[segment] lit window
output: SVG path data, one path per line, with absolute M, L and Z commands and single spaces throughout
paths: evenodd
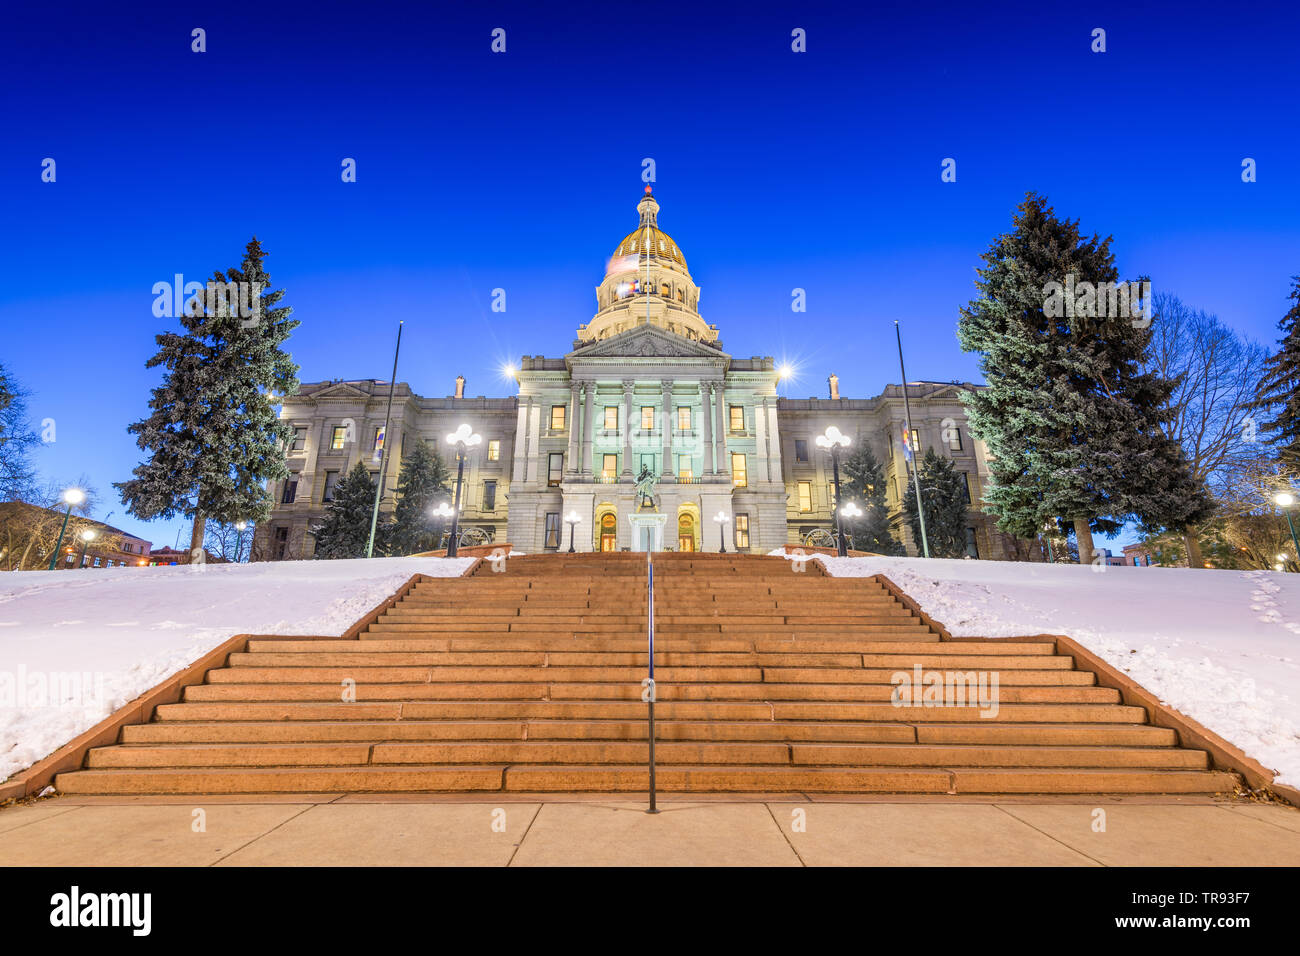
M 487 461 L 498 461 L 500 458 L 500 440 L 489 440 L 487 447 Z
M 333 427 L 330 446 L 331 450 L 343 450 L 345 443 L 347 431 L 345 426 L 340 425 Z
M 677 413 L 678 421 L 677 426 L 680 431 L 689 431 L 692 427 L 692 418 L 691 409 L 688 405 L 677 408 Z
M 744 453 L 732 453 L 731 458 L 733 478 L 733 485 L 737 487 L 743 487 L 747 486 L 747 478 L 746 457 Z
M 606 406 L 604 410 L 604 428 L 608 431 L 617 431 L 619 419 L 618 412 L 619 410 L 617 406 Z
M 558 487 L 561 483 L 562 479 L 564 454 L 561 452 L 551 452 L 548 458 L 548 487 Z
M 375 429 L 372 448 L 376 455 L 376 460 L 378 460 L 379 454 L 382 450 L 384 446 L 385 434 L 384 426 L 377 426 Z
M 653 406 L 641 406 L 641 429 L 644 431 L 653 431 L 654 427 L 655 409 Z
M 693 477 L 693 460 L 691 455 L 685 454 L 681 454 L 678 460 L 678 478 L 687 479 Z
M 553 405 L 551 409 L 550 428 L 553 431 L 561 431 L 565 429 L 566 413 L 566 405 Z
M 743 406 L 732 405 L 729 409 L 730 413 L 730 430 L 733 432 L 743 432 L 745 427 Z
M 602 477 L 607 478 L 612 478 L 616 476 L 618 467 L 617 454 L 603 454 Z
M 798 510 L 802 513 L 811 512 L 812 508 L 811 481 L 798 481 Z
M 736 549 L 747 549 L 750 547 L 748 515 L 743 513 L 735 513 L 734 518 L 735 523 L 734 534 L 735 538 L 734 542 Z
M 796 439 L 794 443 L 795 453 L 795 458 L 796 462 L 804 463 L 808 463 L 808 443 L 806 439 Z

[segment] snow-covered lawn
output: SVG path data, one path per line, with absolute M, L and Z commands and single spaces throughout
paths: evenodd
M 459 576 L 475 558 L 392 558 L 367 560 L 314 561 L 10 573 L 0 575 L 0 781 L 29 766 L 237 633 L 339 635 L 417 572 L 435 576 Z
M 1046 633 L 1070 636 L 1126 673 L 1169 705 L 1191 717 L 1278 773 L 1278 783 L 1300 786 L 1300 575 L 1269 572 L 1078 566 L 985 561 L 900 558 L 820 558 L 834 576 L 885 575 L 917 601 L 925 611 L 956 636 L 1003 637 Z

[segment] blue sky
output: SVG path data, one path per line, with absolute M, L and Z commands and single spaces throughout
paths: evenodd
M 562 355 L 591 313 L 606 257 L 635 223 L 643 157 L 654 158 L 661 226 L 679 241 L 702 292 L 700 306 L 733 355 L 791 358 L 801 369 L 790 396 L 821 395 L 833 370 L 845 395 L 870 396 L 898 377 L 891 322 L 902 320 L 910 378 L 975 379 L 977 364 L 955 344 L 957 309 L 971 297 L 978 258 L 1028 189 L 1046 192 L 1058 211 L 1113 239 L 1119 266 L 1271 345 L 1300 261 L 1300 161 L 1294 45 L 1300 18 L 1294 4 L 1179 4 L 1176 14 L 1145 4 L 932 4 L 849 10 L 843 5 L 322 4 L 238 4 L 11 7 L 0 46 L 5 147 L 0 153 L 0 358 L 32 392 L 32 416 L 57 421 L 57 440 L 39 453 L 41 472 L 54 481 L 89 474 L 115 524 L 171 545 L 182 522 L 145 524 L 126 516 L 110 485 L 128 477 L 140 454 L 124 427 L 142 416 L 158 373 L 143 367 L 167 321 L 152 316 L 153 283 L 234 265 L 254 232 L 270 253 L 266 266 L 303 323 L 289 344 L 305 379 L 388 377 L 397 319 L 406 319 L 400 376 L 422 394 L 447 395 L 461 373 L 471 394 L 510 394 L 498 368 L 523 354 Z M 207 30 L 207 53 L 190 52 L 192 28 Z M 57 160 L 57 183 L 40 182 L 42 158 Z M 340 181 L 342 158 L 357 159 L 357 183 Z M 794 287 L 807 289 L 808 312 L 790 312 Z M 1241 182 L 1242 158 L 1257 160 L 1258 182 Z M 491 289 L 506 289 L 507 312 L 490 312 Z M 1093 28 L 1107 30 L 1107 53 L 1090 52 Z M 943 158 L 957 159 L 957 182 L 940 182 Z M 490 53 L 491 30 L 506 29 L 506 53 Z M 793 28 L 807 30 L 807 53 L 790 51 Z

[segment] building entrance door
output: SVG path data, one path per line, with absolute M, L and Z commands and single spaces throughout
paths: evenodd
M 695 552 L 694 520 L 690 514 L 681 514 L 678 520 L 678 551 L 683 552 Z
M 605 513 L 600 520 L 600 552 L 613 552 L 617 550 L 616 539 L 617 519 L 613 513 Z

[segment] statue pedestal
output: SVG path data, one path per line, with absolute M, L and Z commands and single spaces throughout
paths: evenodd
M 641 512 L 627 515 L 632 526 L 631 545 L 631 550 L 635 552 L 656 551 L 663 551 L 663 532 L 667 519 L 667 515 L 651 512 Z

